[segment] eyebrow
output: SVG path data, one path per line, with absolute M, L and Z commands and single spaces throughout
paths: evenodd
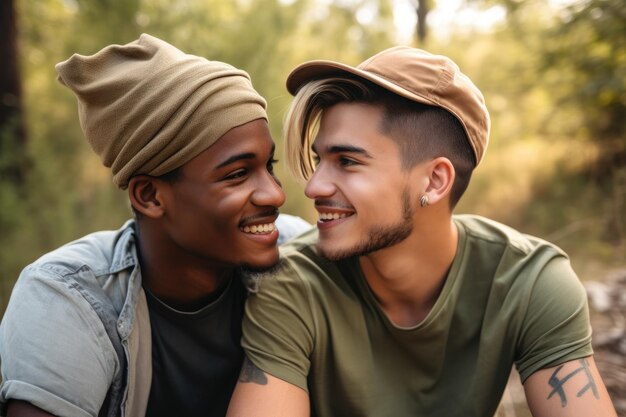
M 238 161 L 243 160 L 253 159 L 257 157 L 256 153 L 251 152 L 247 152 L 245 153 L 237 154 L 232 156 L 228 158 L 224 161 L 217 165 L 217 169 L 222 168 L 228 165 Z M 275 149 L 275 145 L 273 145 L 270 154 L 271 156 L 274 155 Z
M 240 160 L 253 159 L 257 156 L 253 153 L 243 153 L 241 154 L 233 155 L 218 165 L 217 168 L 221 168 L 238 161 Z
M 351 145 L 333 145 L 325 149 L 329 154 L 346 153 L 355 153 L 364 156 L 368 158 L 372 158 L 372 156 L 363 148 Z M 318 152 L 315 146 L 316 145 L 312 145 L 312 151 L 318 156 Z

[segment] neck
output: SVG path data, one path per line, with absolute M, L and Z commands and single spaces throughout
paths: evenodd
M 360 258 L 360 264 L 367 282 L 383 310 L 394 324 L 403 327 L 411 327 L 420 323 L 429 313 L 436 301 L 445 283 L 446 278 L 455 256 L 458 240 L 458 230 L 448 214 L 440 219 L 424 219 L 416 225 L 411 235 L 403 242 Z
M 235 272 L 234 267 L 219 267 L 196 255 L 183 250 L 172 242 L 167 235 L 151 225 L 141 224 L 141 230 L 138 234 L 138 253 L 142 274 L 142 285 L 158 298 L 170 306 L 182 311 L 191 311 L 196 310 L 204 306 L 214 299 L 234 276 Z

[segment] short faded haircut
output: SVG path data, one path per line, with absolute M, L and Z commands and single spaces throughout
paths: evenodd
M 318 130 L 320 120 L 325 110 L 339 103 L 358 103 L 379 106 L 384 110 L 379 127 L 380 132 L 387 135 L 395 141 L 399 149 L 403 169 L 408 170 L 419 163 L 439 157 L 444 157 L 450 160 L 455 170 L 455 180 L 450 193 L 450 209 L 454 208 L 465 191 L 467 187 L 476 164 L 476 159 L 462 125 L 456 117 L 443 108 L 415 102 L 390 92 L 368 81 L 355 77 L 343 76 L 312 81 L 302 86 L 296 94 L 289 108 L 285 121 L 284 129 L 287 161 L 290 171 L 299 179 L 306 180 L 311 177 L 315 168 L 314 157 L 311 147 Z

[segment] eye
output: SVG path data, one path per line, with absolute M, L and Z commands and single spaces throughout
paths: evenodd
M 357 161 L 354 160 L 350 158 L 343 156 L 338 157 L 339 163 L 342 167 L 346 167 L 358 164 Z
M 242 178 L 246 176 L 248 172 L 247 169 L 242 168 L 235 171 L 224 177 L 224 180 L 234 180 Z
M 267 171 L 271 173 L 272 175 L 274 172 L 274 166 L 277 162 L 278 164 L 278 160 L 273 157 L 268 161 L 267 166 Z

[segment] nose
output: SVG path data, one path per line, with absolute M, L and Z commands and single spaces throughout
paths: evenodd
M 329 197 L 335 193 L 336 189 L 330 177 L 322 166 L 322 164 L 320 164 L 306 184 L 305 189 L 305 195 L 310 199 L 315 199 Z
M 252 200 L 255 205 L 261 206 L 281 207 L 284 203 L 286 198 L 280 182 L 277 178 L 268 172 L 267 172 L 259 183 L 252 196 Z

